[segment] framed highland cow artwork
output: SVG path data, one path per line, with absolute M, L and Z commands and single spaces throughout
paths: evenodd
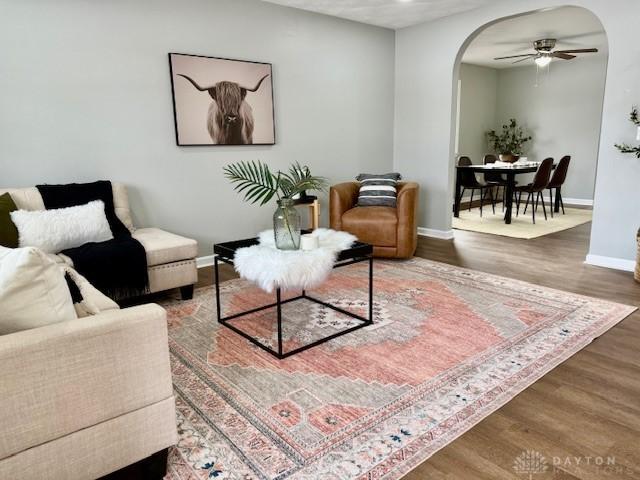
M 275 145 L 274 105 L 273 98 L 272 64 L 266 63 L 173 53 L 168 53 L 172 87 L 176 141 L 178 146 L 237 145 Z

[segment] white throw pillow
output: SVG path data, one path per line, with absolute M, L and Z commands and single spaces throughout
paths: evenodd
M 0 335 L 2 335 L 77 318 L 75 312 L 70 292 L 64 277 L 64 270 L 41 251 L 33 247 L 12 249 L 0 247 Z
M 114 238 L 105 214 L 104 202 L 97 200 L 83 205 L 57 209 L 32 211 L 20 210 L 11 212 L 11 219 L 18 229 L 20 247 L 36 247 L 47 253 L 58 253 L 63 250 L 80 246 L 90 242 L 102 242 Z

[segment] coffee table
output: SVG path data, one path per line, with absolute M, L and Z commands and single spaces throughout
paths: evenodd
M 219 269 L 219 261 L 233 266 L 233 261 L 236 250 L 259 244 L 258 238 L 252 238 L 215 244 L 213 248 L 215 256 L 214 260 L 217 319 L 218 323 L 230 329 L 279 359 L 283 359 L 298 353 L 359 329 L 373 324 L 373 247 L 367 243 L 356 242 L 349 248 L 339 253 L 333 268 L 338 268 L 362 262 L 369 262 L 368 285 L 368 318 L 349 311 L 327 302 L 322 301 L 307 294 L 305 290 L 298 296 L 292 298 L 282 299 L 280 287 L 275 290 L 275 302 L 223 317 L 220 298 Z M 287 352 L 283 352 L 282 321 L 282 305 L 299 300 L 306 300 L 311 301 L 358 320 L 360 323 Z M 276 351 L 231 323 L 235 319 L 274 307 L 276 311 L 278 343 Z

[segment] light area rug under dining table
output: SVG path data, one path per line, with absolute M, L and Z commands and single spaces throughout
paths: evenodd
M 517 238 L 528 239 L 535 238 L 575 227 L 590 222 L 592 218 L 592 209 L 565 208 L 565 214 L 555 212 L 553 219 L 547 209 L 548 217 L 546 221 L 540 204 L 536 213 L 536 223 L 533 224 L 530 208 L 524 215 L 524 199 L 519 216 L 515 216 L 515 204 L 511 224 L 505 224 L 504 217 L 500 204 L 496 205 L 496 213 L 492 214 L 492 209 L 490 204 L 483 206 L 483 216 L 480 217 L 479 208 L 461 210 L 459 218 L 454 217 L 452 223 L 453 229 L 465 230 Z
M 416 258 L 408 261 L 376 261 L 374 279 L 374 325 L 280 361 L 216 322 L 214 288 L 197 289 L 192 301 L 174 299 L 164 302 L 168 315 L 172 372 L 176 396 L 179 443 L 170 451 L 168 480 L 205 479 L 398 479 L 514 397 L 518 393 L 633 312 L 636 308 Z M 289 348 L 349 324 L 353 320 L 321 305 L 294 303 L 283 307 L 284 331 Z M 360 313 L 366 309 L 367 269 L 361 264 L 336 270 L 327 282 L 313 291 L 314 295 Z M 272 301 L 271 297 L 243 279 L 222 283 L 222 305 L 225 314 Z M 267 342 L 275 339 L 274 312 L 264 311 L 237 321 Z

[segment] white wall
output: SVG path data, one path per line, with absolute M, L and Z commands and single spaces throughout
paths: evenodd
M 130 1 L 61 0 L 54 2 L 30 0 L 18 1 L 0 0 L 0 167 L 2 186 L 26 186 L 44 182 L 50 183 L 110 179 L 128 183 L 136 224 L 162 227 L 199 239 L 201 255 L 211 254 L 211 243 L 251 235 L 269 226 L 275 205 L 260 208 L 243 203 L 222 175 L 222 166 L 231 161 L 261 159 L 277 170 L 297 160 L 334 181 L 350 179 L 362 171 L 386 171 L 392 167 L 394 56 L 394 31 L 251 0 L 142 0 Z M 167 52 L 179 52 L 273 62 L 277 145 L 273 147 L 176 147 L 175 142 Z M 324 203 L 325 220 L 328 205 Z
M 423 201 L 420 213 L 420 224 L 425 227 L 446 231 L 450 230 L 454 147 L 452 134 L 457 90 L 453 84 L 457 56 L 473 34 L 486 25 L 499 19 L 544 8 L 565 5 L 562 0 L 522 0 L 518 2 L 503 0 L 473 11 L 399 30 L 396 36 L 396 83 L 394 167 L 407 177 L 419 181 L 423 189 Z M 590 249 L 591 256 L 616 258 L 631 262 L 636 256 L 635 232 L 640 224 L 640 189 L 640 162 L 635 156 L 619 154 L 612 144 L 622 141 L 634 141 L 635 129 L 627 119 L 632 105 L 640 103 L 640 48 L 635 25 L 640 17 L 640 3 L 635 0 L 574 0 L 572 4 L 590 9 L 601 21 L 608 36 L 609 54 L 595 194 L 595 204 Z
M 490 152 L 487 145 L 486 132 L 496 128 L 496 124 L 498 101 L 497 95 L 498 91 L 498 70 L 490 68 L 468 64 L 462 64 L 460 70 L 461 90 L 459 125 L 459 136 L 458 155 L 468 155 L 474 163 L 482 163 L 484 155 Z
M 498 77 L 498 92 L 497 125 L 501 125 L 511 118 L 516 118 L 533 135 L 533 141 L 527 143 L 527 156 L 534 160 L 541 160 L 547 157 L 553 157 L 557 160 L 566 154 L 572 156 L 569 173 L 563 191 L 565 198 L 593 200 L 600 133 L 606 66 L 606 55 L 597 55 L 590 58 L 586 55 L 571 61 L 553 61 L 548 75 L 541 72 L 538 87 L 535 81 L 535 66 L 530 66 L 500 70 Z

